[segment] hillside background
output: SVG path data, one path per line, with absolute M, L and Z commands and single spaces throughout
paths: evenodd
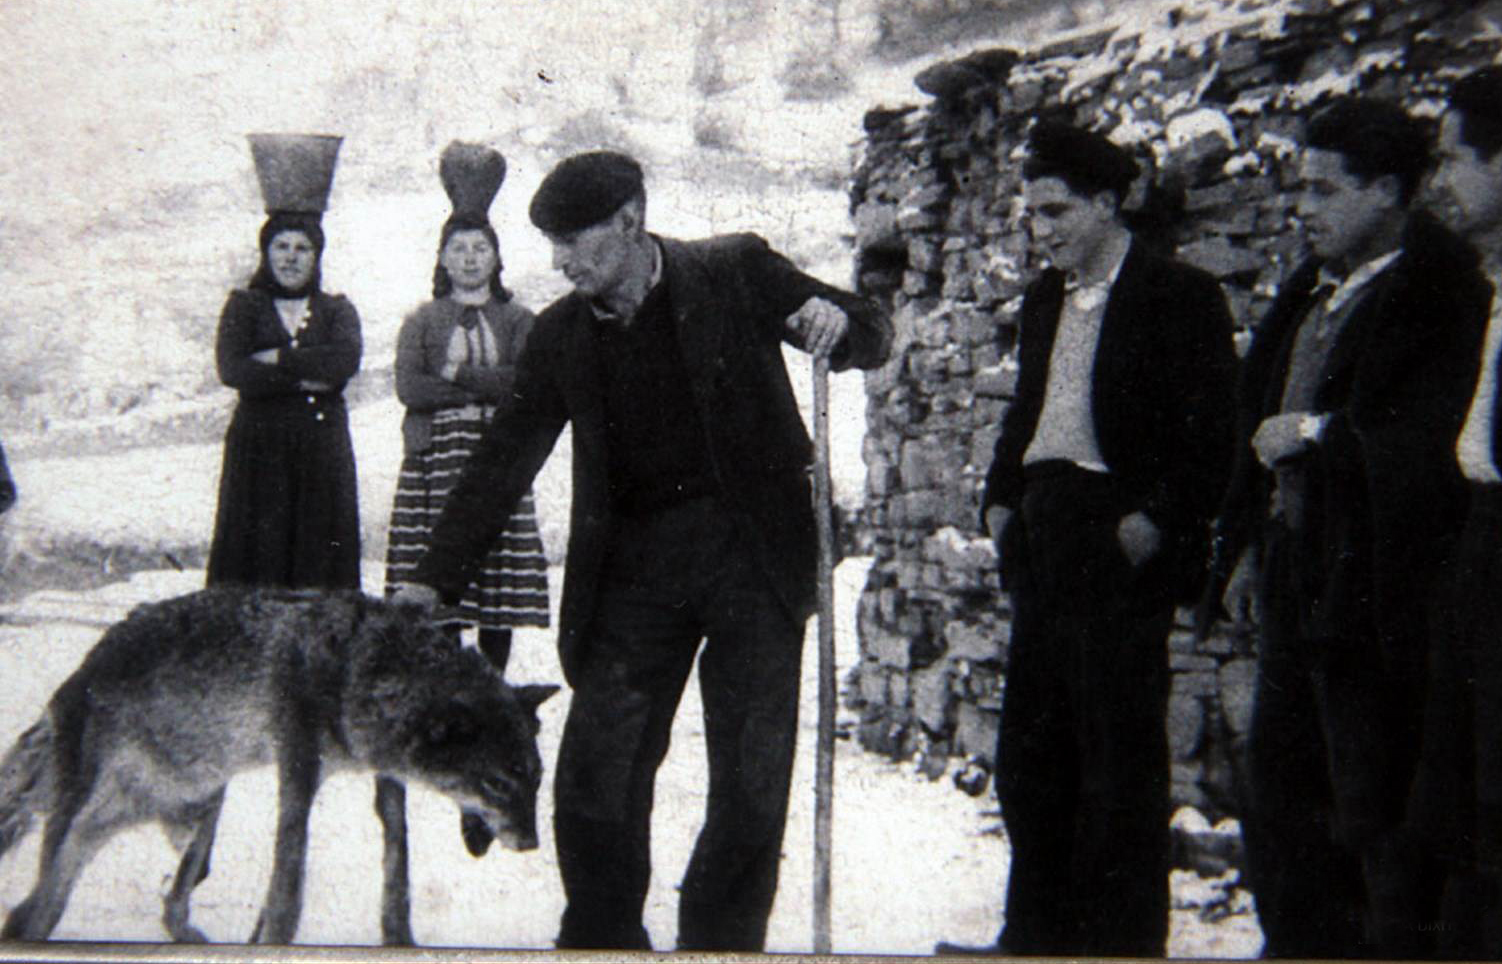
M 438 231 L 449 210 L 436 178 L 436 155 L 454 137 L 489 142 L 507 155 L 510 173 L 491 211 L 502 240 L 507 284 L 537 310 L 564 291 L 544 240 L 525 220 L 525 206 L 546 169 L 572 151 L 613 145 L 636 153 L 648 168 L 649 224 L 661 232 L 690 237 L 731 230 L 757 230 L 811 272 L 843 285 L 851 280 L 847 186 L 865 110 L 922 99 L 910 78 L 930 60 L 986 44 L 1031 42 L 1040 35 L 1134 15 L 1167 16 L 1148 4 L 1088 0 L 645 0 L 625 6 L 594 0 L 511 0 L 505 3 L 336 0 L 312 5 L 276 0 L 95 0 L 87 5 L 12 0 L 0 6 L 0 94 L 7 106 L 0 169 L 0 264 L 8 300 L 0 319 L 0 431 L 23 494 L 0 534 L 9 574 L 0 597 L 27 587 L 26 570 L 60 559 L 110 571 L 199 561 L 211 531 L 222 433 L 235 399 L 212 370 L 213 337 L 223 299 L 254 270 L 261 204 L 244 134 L 256 131 L 327 131 L 345 136 L 328 212 L 325 287 L 349 295 L 363 316 L 363 371 L 350 386 L 366 557 L 379 559 L 400 450 L 390 370 L 400 319 L 428 296 Z M 836 499 L 852 508 L 863 493 L 864 400 L 859 374 L 834 378 L 832 410 Z M 538 483 L 545 539 L 557 559 L 566 526 L 567 446 L 562 445 Z M 801 355 L 788 354 L 806 408 L 809 380 Z
M 387 369 L 399 318 L 426 295 L 438 229 L 448 210 L 435 178 L 436 154 L 453 137 L 487 141 L 507 154 L 511 172 L 492 212 L 503 236 L 509 281 L 525 301 L 539 307 L 561 291 L 542 239 L 524 222 L 525 205 L 545 169 L 567 152 L 608 144 L 637 151 L 650 169 L 652 221 L 659 230 L 691 235 L 734 229 L 757 229 L 804 263 L 840 275 L 850 154 L 864 110 L 878 102 L 912 100 L 913 58 L 981 39 L 1067 26 L 1104 10 L 1104 2 L 827 0 L 647 0 L 623 6 L 596 0 L 425 3 L 336 0 L 315 5 L 261 0 L 95 0 L 87 5 L 11 0 L 0 8 L 7 57 L 0 59 L 0 94 L 7 104 L 0 184 L 0 252 L 10 304 L 0 321 L 0 378 L 6 400 L 0 430 L 26 445 L 57 423 L 220 392 L 210 362 L 214 324 L 226 293 L 253 269 L 261 206 L 243 134 L 253 131 L 322 131 L 346 136 L 328 216 L 327 286 L 350 295 L 365 317 L 368 371 Z

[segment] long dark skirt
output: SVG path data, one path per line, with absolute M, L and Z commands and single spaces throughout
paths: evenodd
M 458 480 L 492 409 L 471 406 L 442 410 L 435 414 L 430 449 L 408 454 L 403 462 L 388 533 L 386 584 L 388 593 L 404 582 L 410 581 L 425 550 L 448 495 Z M 521 626 L 548 627 L 550 619 L 547 567 L 532 493 L 526 494 L 491 547 L 461 602 L 459 614 L 461 621 L 487 630 Z
M 307 588 L 360 588 L 360 555 L 356 472 L 344 401 L 336 394 L 241 398 L 226 435 L 217 514 L 208 567 L 207 584 L 242 583 Z

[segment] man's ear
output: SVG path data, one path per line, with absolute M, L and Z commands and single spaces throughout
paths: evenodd
M 618 222 L 624 233 L 629 235 L 637 233 L 644 227 L 644 205 L 641 198 L 632 198 L 624 203 L 617 213 Z
M 1090 197 L 1089 202 L 1102 218 L 1108 220 L 1113 220 L 1119 215 L 1120 201 L 1114 191 L 1108 189 L 1099 191 Z
M 530 710 L 535 711 L 540 704 L 559 691 L 560 687 L 553 684 L 534 684 L 515 687 L 514 691 L 521 704 Z
M 1384 174 L 1372 178 L 1367 185 L 1367 189 L 1379 189 L 1386 195 L 1388 204 L 1394 208 L 1400 208 L 1404 206 L 1402 195 L 1401 183 L 1398 174 Z

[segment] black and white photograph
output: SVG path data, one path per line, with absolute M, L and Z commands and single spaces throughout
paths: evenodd
M 452 0 L 90 0 L 12 0 L 0 6 L 6 165 L 0 165 L 0 254 L 9 302 L 0 337 L 0 960 L 323 954 L 348 960 L 649 954 L 1080 958 L 1502 960 L 1502 0 Z

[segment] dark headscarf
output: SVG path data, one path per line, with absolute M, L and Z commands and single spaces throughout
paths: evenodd
M 318 215 L 293 212 L 274 212 L 263 225 L 259 235 L 261 260 L 249 284 L 250 289 L 264 291 L 277 299 L 297 299 L 306 297 L 319 290 L 321 278 L 321 257 L 326 243 Z M 307 283 L 297 290 L 287 289 L 278 282 L 269 265 L 269 248 L 276 236 L 287 231 L 296 231 L 305 235 L 315 250 L 314 268 Z
M 480 231 L 492 245 L 497 255 L 496 268 L 490 280 L 490 289 L 493 297 L 499 302 L 508 302 L 513 295 L 501 284 L 502 264 L 498 237 L 493 227 L 486 218 L 470 214 L 454 214 L 444 223 L 438 248 L 439 256 L 433 274 L 433 295 L 434 299 L 446 297 L 452 293 L 454 286 L 451 278 L 441 261 L 442 252 L 453 235 L 462 231 Z

